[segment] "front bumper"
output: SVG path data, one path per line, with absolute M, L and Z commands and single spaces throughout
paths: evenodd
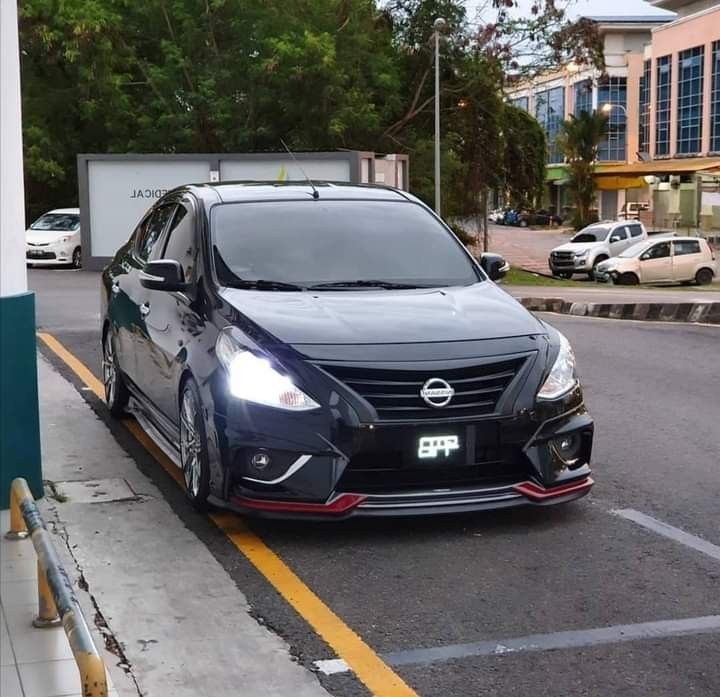
M 575 257 L 569 258 L 563 258 L 555 257 L 551 255 L 548 259 L 548 265 L 552 272 L 557 274 L 568 273 L 585 273 L 592 270 L 592 266 L 589 262 L 587 257 L 580 259 Z
M 61 243 L 41 246 L 26 246 L 26 263 L 39 266 L 50 266 L 62 264 L 72 264 L 72 261 L 74 248 L 72 243 Z
M 437 422 L 429 421 L 399 424 L 353 423 L 339 401 L 329 415 L 320 409 L 302 416 L 279 414 L 272 410 L 235 403 L 236 413 L 215 417 L 213 441 L 220 444 L 216 456 L 222 460 L 222 486 L 214 486 L 211 502 L 220 507 L 267 517 L 297 517 L 329 520 L 361 516 L 411 516 L 499 509 L 525 505 L 541 506 L 564 503 L 585 496 L 593 485 L 590 464 L 594 425 L 583 404 L 579 387 L 555 403 L 538 404 L 531 414 L 524 410 L 506 417 Z M 461 445 L 457 452 L 439 455 L 431 465 L 418 459 L 417 443 L 421 437 L 453 434 Z M 577 455 L 569 465 L 557 452 L 557 441 L 574 435 L 578 437 Z M 252 457 L 264 453 L 272 463 L 260 471 L 253 470 Z M 248 431 L 239 424 L 251 424 Z

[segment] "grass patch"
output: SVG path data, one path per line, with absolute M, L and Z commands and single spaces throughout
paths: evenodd
M 509 271 L 502 280 L 503 285 L 542 286 L 569 287 L 582 288 L 582 285 L 576 281 L 566 279 L 552 278 L 514 267 L 511 267 Z

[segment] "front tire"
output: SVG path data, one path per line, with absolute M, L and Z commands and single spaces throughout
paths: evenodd
M 708 285 L 712 283 L 713 279 L 713 274 L 711 270 L 707 268 L 702 268 L 697 271 L 695 278 L 696 283 L 699 285 Z
M 589 280 L 596 280 L 596 270 L 598 265 L 609 258 L 603 255 L 595 259 L 592 265 L 592 270 L 588 274 Z
M 77 247 L 73 252 L 72 257 L 72 268 L 76 269 L 80 269 L 82 266 L 82 259 L 81 248 Z
M 111 329 L 107 329 L 103 343 L 103 360 L 102 365 L 106 404 L 112 416 L 119 418 L 124 415 L 129 399 L 129 393 L 123 380 L 121 372 L 118 365 Z
M 180 459 L 188 497 L 195 508 L 200 511 L 207 510 L 208 506 L 207 500 L 210 493 L 209 461 L 206 432 L 201 399 L 197 385 L 191 377 L 183 385 L 180 397 Z
M 618 284 L 621 285 L 633 286 L 639 284 L 639 279 L 637 275 L 631 272 L 626 272 L 621 274 L 618 278 Z

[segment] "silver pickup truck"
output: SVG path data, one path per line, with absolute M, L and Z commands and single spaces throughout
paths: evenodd
M 637 221 L 610 221 L 593 224 L 577 232 L 569 242 L 553 249 L 550 254 L 549 265 L 553 275 L 569 278 L 578 273 L 586 274 L 593 280 L 596 266 L 601 262 L 617 255 L 628 247 L 649 237 L 643 224 Z

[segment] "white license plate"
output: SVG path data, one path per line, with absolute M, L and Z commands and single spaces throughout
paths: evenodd
M 447 458 L 454 452 L 460 449 L 459 437 L 455 435 L 439 435 L 435 436 L 420 437 L 418 443 L 418 458 L 423 459 Z

